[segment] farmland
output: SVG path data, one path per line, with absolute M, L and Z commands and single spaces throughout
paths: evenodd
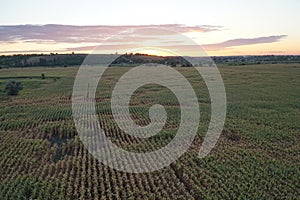
M 37 67 L 0 69 L 0 89 L 4 90 L 7 79 L 16 79 L 22 81 L 24 88 L 18 96 L 7 97 L 2 90 L 0 97 L 0 199 L 300 199 L 300 193 L 300 142 L 300 64 L 267 64 L 263 65 L 225 66 L 219 68 L 225 85 L 227 97 L 227 116 L 223 132 L 217 144 L 209 155 L 202 159 L 198 159 L 198 152 L 208 127 L 210 116 L 210 98 L 205 84 L 194 68 L 175 68 L 186 77 L 194 88 L 198 97 L 201 114 L 200 127 L 192 146 L 181 158 L 169 166 L 155 172 L 143 173 L 128 173 L 117 171 L 102 164 L 86 150 L 79 138 L 72 117 L 71 99 L 73 86 L 78 67 Z M 106 98 L 96 98 L 96 109 L 101 126 L 114 143 L 128 151 L 145 152 L 156 150 L 166 145 L 176 134 L 180 117 L 180 108 L 175 96 L 169 90 L 158 85 L 146 85 L 138 89 L 131 98 L 131 114 L 136 123 L 142 125 L 149 123 L 148 111 L 151 105 L 158 103 L 165 106 L 168 116 L 167 123 L 160 133 L 148 139 L 135 138 L 122 132 L 113 121 L 110 109 L 110 95 L 114 85 L 123 74 L 131 68 L 125 67 L 110 67 L 98 83 L 102 89 L 97 91 L 97 96 Z M 45 79 L 41 78 L 41 73 L 45 74 Z

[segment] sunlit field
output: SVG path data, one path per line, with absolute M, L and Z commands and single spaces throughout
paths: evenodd
M 271 65 L 219 66 L 222 75 L 227 95 L 227 116 L 223 132 L 217 144 L 209 155 L 202 159 L 198 159 L 198 153 L 210 121 L 210 98 L 205 84 L 194 68 L 175 68 L 189 80 L 198 97 L 201 115 L 200 126 L 192 146 L 181 158 L 169 166 L 155 172 L 135 174 L 117 171 L 102 164 L 87 151 L 80 140 L 73 121 L 71 103 L 73 84 L 78 67 L 45 67 L 0 69 L 0 199 L 201 199 L 300 199 L 300 156 L 300 64 L 270 64 Z M 131 105 L 130 109 L 132 117 L 138 125 L 146 125 L 150 122 L 148 111 L 151 105 L 159 103 L 165 107 L 168 118 L 163 130 L 158 134 L 148 139 L 137 138 L 123 133 L 114 122 L 110 107 L 110 97 L 113 86 L 124 73 L 131 69 L 126 67 L 112 67 L 107 70 L 99 83 L 96 97 L 96 109 L 101 126 L 113 142 L 124 149 L 134 152 L 149 152 L 165 146 L 176 134 L 180 119 L 180 110 L 178 101 L 171 91 L 159 85 L 146 85 L 136 90 L 130 101 Z M 7 96 L 3 90 L 8 79 L 20 80 L 24 86 L 18 96 Z

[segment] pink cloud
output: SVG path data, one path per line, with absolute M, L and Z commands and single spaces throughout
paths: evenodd
M 102 42 L 106 39 L 123 31 L 131 29 L 136 37 L 135 40 L 143 40 L 148 38 L 144 36 L 157 36 L 165 34 L 170 34 L 170 32 L 163 31 L 163 29 L 169 30 L 181 33 L 193 31 L 202 32 L 206 32 L 218 30 L 222 27 L 216 26 L 188 26 L 180 24 L 152 25 L 146 25 L 134 26 L 130 25 L 126 26 L 107 26 L 103 25 L 95 26 L 83 26 L 61 25 L 50 24 L 48 25 L 22 25 L 4 26 L 0 26 L 0 42 L 12 42 L 17 41 L 30 42 L 41 43 L 45 42 L 52 43 L 50 42 L 61 43 L 97 43 Z
M 78 47 L 71 47 L 67 48 L 62 45 L 62 49 L 52 50 L 53 52 L 76 51 L 90 51 L 97 47 L 97 50 L 110 51 L 117 51 L 121 49 L 127 49 L 141 47 L 145 42 L 151 46 L 155 46 L 160 48 L 164 48 L 181 52 L 202 52 L 201 47 L 208 51 L 217 51 L 232 47 L 249 45 L 270 43 L 277 42 L 288 36 L 286 35 L 275 35 L 263 37 L 249 38 L 241 38 L 229 40 L 223 42 L 212 44 L 195 45 L 191 43 L 187 44 L 179 38 L 173 36 L 174 34 L 194 31 L 197 32 L 206 32 L 219 30 L 223 27 L 217 26 L 211 26 L 207 25 L 203 26 L 188 26 L 180 24 L 150 25 L 144 25 L 134 26 L 130 25 L 126 26 L 83 26 L 61 25 L 55 25 L 26 25 L 4 26 L 0 26 L 0 42 L 5 44 L 16 42 L 31 42 L 39 44 L 67 43 L 72 44 L 78 44 Z M 44 51 L 28 49 L 27 51 L 21 51 L 13 50 L 0 52 L 1 53 L 7 53 L 42 52 Z M 101 43 L 104 42 L 104 45 L 94 46 Z M 107 38 L 109 42 L 105 42 Z M 90 42 L 90 46 L 86 44 Z
M 234 39 L 226 41 L 219 43 L 212 44 L 196 45 L 191 44 L 191 45 L 180 44 L 181 41 L 163 41 L 159 43 L 162 44 L 167 44 L 165 45 L 157 45 L 156 47 L 183 52 L 202 52 L 202 48 L 203 48 L 208 51 L 216 51 L 225 49 L 230 47 L 241 46 L 258 44 L 271 43 L 280 41 L 283 38 L 288 36 L 284 35 L 280 35 L 278 36 L 272 36 L 262 37 L 243 39 Z M 83 46 L 72 48 L 67 48 L 68 51 L 90 51 L 97 47 L 97 50 L 115 50 L 122 49 L 135 48 L 139 47 L 138 43 L 136 44 L 129 44 L 121 43 L 119 44 L 106 45 L 92 46 Z
M 203 45 L 203 46 L 206 50 L 213 51 L 221 50 L 225 49 L 229 47 L 243 46 L 247 45 L 260 44 L 270 43 L 277 42 L 286 37 L 288 36 L 286 35 L 280 35 L 276 36 L 259 37 L 255 38 L 244 38 L 228 40 L 220 43 L 210 44 Z

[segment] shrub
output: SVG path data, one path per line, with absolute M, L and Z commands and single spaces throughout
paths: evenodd
M 23 89 L 23 85 L 22 82 L 14 80 L 8 80 L 6 84 L 6 88 L 5 88 L 8 96 L 9 95 L 18 95 L 19 91 Z

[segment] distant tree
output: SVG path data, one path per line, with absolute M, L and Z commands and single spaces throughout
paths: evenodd
M 42 80 L 43 79 L 45 79 L 45 74 L 43 72 L 41 75 Z
M 44 58 L 39 58 L 39 65 L 44 66 L 48 65 L 47 64 L 47 60 Z
M 171 67 L 176 67 L 176 63 L 175 62 L 171 62 L 170 66 L 171 64 Z
M 7 95 L 18 95 L 19 91 L 23 89 L 23 85 L 22 82 L 14 80 L 8 80 L 6 84 L 6 88 L 5 89 L 7 93 Z

